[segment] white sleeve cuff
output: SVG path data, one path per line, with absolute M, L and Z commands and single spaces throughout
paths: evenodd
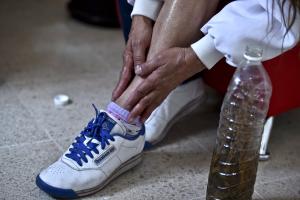
M 133 17 L 135 15 L 140 15 L 145 16 L 155 21 L 157 18 L 160 10 L 162 6 L 162 1 L 158 0 L 135 0 L 135 1 L 132 13 L 131 12 L 131 17 Z
M 214 40 L 213 39 L 209 34 L 205 35 L 205 36 L 195 43 L 192 44 L 191 47 L 193 49 L 197 56 L 206 67 L 207 69 L 211 69 L 214 65 L 224 57 L 224 55 L 215 48 Z

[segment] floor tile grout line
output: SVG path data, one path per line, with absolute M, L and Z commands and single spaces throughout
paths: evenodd
M 29 142 L 21 143 L 17 144 L 7 145 L 0 146 L 0 149 L 11 148 L 23 146 L 35 144 L 38 144 L 47 142 L 51 142 L 53 141 L 49 138 L 47 139 L 41 140 L 34 142 Z
M 261 200 L 265 200 L 264 196 L 260 194 L 260 193 L 255 190 L 254 192 Z
M 60 151 L 64 151 L 64 150 L 60 144 L 58 143 L 57 142 L 51 135 L 47 129 L 45 129 L 45 132 L 47 135 L 52 141 L 55 145 Z
M 7 148 L 11 148 L 23 146 L 38 144 L 49 142 L 53 142 L 53 139 L 52 141 L 49 137 L 48 139 L 41 140 L 33 142 L 19 143 L 20 144 L 6 145 L 0 146 L 0 150 L 3 149 Z M 62 137 L 61 139 L 63 140 L 68 139 L 70 138 L 68 137 Z
M 28 109 L 27 108 L 23 103 L 20 98 L 19 95 L 16 95 L 18 99 L 20 102 L 20 103 L 24 108 L 25 110 L 26 108 L 27 113 L 28 111 L 30 115 L 35 122 L 36 125 L 39 129 L 40 127 L 42 131 L 43 130 L 48 137 L 55 145 L 60 151 L 64 151 L 64 149 L 56 142 L 47 129 L 42 129 L 39 125 L 38 121 L 34 116 L 32 112 Z M 10 87 L 12 87 L 11 85 Z

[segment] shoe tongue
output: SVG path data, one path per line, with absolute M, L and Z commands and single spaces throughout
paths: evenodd
M 124 135 L 126 134 L 126 129 L 124 125 L 123 125 L 121 121 L 116 118 L 111 114 L 106 111 L 102 110 L 99 111 L 107 114 L 108 116 L 104 121 L 102 124 L 102 129 L 105 130 L 109 131 L 111 133 L 116 133 Z
M 109 117 L 107 117 L 102 123 L 101 127 L 103 127 L 100 129 L 108 131 L 108 132 L 112 132 L 111 131 L 117 123 L 111 118 Z

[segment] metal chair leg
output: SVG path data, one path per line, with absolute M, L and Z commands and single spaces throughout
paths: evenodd
M 263 131 L 261 144 L 259 154 L 259 160 L 261 161 L 265 161 L 269 159 L 271 153 L 267 152 L 269 140 L 273 124 L 274 118 L 275 117 L 269 117 L 266 121 L 264 126 L 264 130 Z

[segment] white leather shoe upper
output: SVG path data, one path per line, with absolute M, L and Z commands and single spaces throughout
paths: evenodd
M 100 111 L 106 113 L 107 116 L 115 122 L 115 124 L 109 133 L 114 137 L 114 141 L 109 141 L 110 144 L 106 145 L 104 149 L 102 149 L 100 143 L 93 138 L 87 137 L 84 142 L 85 144 L 92 141 L 94 143 L 98 143 L 100 144 L 96 147 L 99 153 L 91 152 L 93 154 L 93 158 L 86 156 L 87 162 L 83 162 L 81 167 L 75 160 L 65 155 L 70 154 L 70 150 L 67 150 L 62 157 L 50 166 L 42 171 L 39 176 L 42 181 L 53 187 L 63 189 L 71 189 L 75 191 L 83 190 L 95 187 L 99 185 L 109 178 L 114 171 L 131 158 L 141 153 L 143 149 L 145 140 L 144 135 L 138 131 L 135 132 L 131 130 L 130 135 L 125 127 L 120 121 L 110 114 L 104 111 Z M 69 149 L 74 148 L 72 143 Z
M 204 84 L 201 78 L 196 79 L 188 82 L 175 88 L 162 103 L 160 106 L 155 109 L 145 123 L 146 130 L 146 134 L 145 138 L 147 142 L 153 145 L 161 141 L 165 135 L 168 128 L 177 120 L 193 111 L 199 104 L 203 103 L 205 97 L 205 93 Z

